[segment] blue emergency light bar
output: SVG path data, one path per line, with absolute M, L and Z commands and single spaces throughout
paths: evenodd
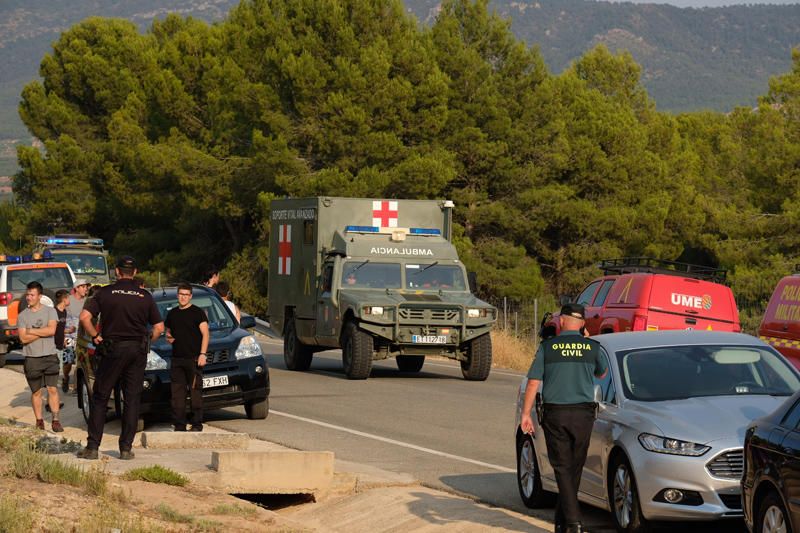
M 409 231 L 410 234 L 419 235 L 441 235 L 441 230 L 434 228 L 410 228 Z
M 370 226 L 361 226 L 349 225 L 351 226 L 346 226 L 345 231 L 348 232 L 371 233 L 377 233 L 380 231 L 380 227 Z
M 57 245 L 80 245 L 103 246 L 105 242 L 101 239 L 93 239 L 71 238 L 58 238 L 52 237 L 50 238 L 46 238 L 40 241 L 42 244 Z

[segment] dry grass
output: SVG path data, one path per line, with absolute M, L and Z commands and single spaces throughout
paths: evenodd
M 26 533 L 31 531 L 34 521 L 30 506 L 19 497 L 14 495 L 0 495 L 0 531 L 11 533 Z
M 493 366 L 521 371 L 527 371 L 531 364 L 535 351 L 533 342 L 516 337 L 508 331 L 499 329 L 491 332 L 492 342 L 492 352 Z

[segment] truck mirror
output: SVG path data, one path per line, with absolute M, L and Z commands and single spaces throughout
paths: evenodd
M 475 293 L 477 292 L 478 287 L 477 276 L 476 272 L 472 271 L 473 272 L 468 272 L 468 281 L 470 292 Z
M 573 299 L 571 295 L 561 295 L 559 298 L 559 304 L 563 306 L 564 305 L 570 303 L 572 303 Z

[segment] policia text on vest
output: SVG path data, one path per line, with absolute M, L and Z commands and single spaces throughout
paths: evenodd
M 556 531 L 568 533 L 578 533 L 582 531 L 580 510 L 577 496 L 582 470 L 585 463 L 596 410 L 594 399 L 594 377 L 602 378 L 608 370 L 606 360 L 597 342 L 582 336 L 580 331 L 584 324 L 584 307 L 578 304 L 567 304 L 560 310 L 561 334 L 542 342 L 528 373 L 528 379 L 521 419 L 522 432 L 531 434 L 535 432 L 531 414 L 535 396 L 541 384 L 544 406 L 541 425 L 544 432 L 549 459 L 554 471 L 559 491 L 558 502 L 556 508 Z

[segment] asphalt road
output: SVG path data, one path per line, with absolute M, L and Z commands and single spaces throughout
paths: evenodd
M 493 505 L 529 514 L 552 521 L 552 510 L 531 510 L 524 507 L 517 492 L 514 438 L 514 410 L 521 373 L 495 368 L 486 382 L 468 382 L 463 379 L 458 365 L 446 360 L 428 360 L 420 373 L 400 374 L 393 359 L 375 363 L 370 379 L 352 382 L 343 375 L 339 350 L 316 354 L 308 372 L 291 372 L 285 369 L 282 356 L 282 345 L 273 340 L 261 344 L 269 358 L 271 376 L 270 415 L 264 422 L 244 419 L 242 408 L 208 412 L 207 417 L 215 425 L 303 450 L 333 450 L 337 458 L 368 464 L 387 470 L 412 474 L 423 484 L 474 498 Z M 670 532 L 676 527 L 689 531 L 745 532 L 743 524 L 738 520 L 711 525 L 671 524 L 659 529 Z M 613 531 L 608 513 L 584 505 L 584 523 L 594 531 Z

